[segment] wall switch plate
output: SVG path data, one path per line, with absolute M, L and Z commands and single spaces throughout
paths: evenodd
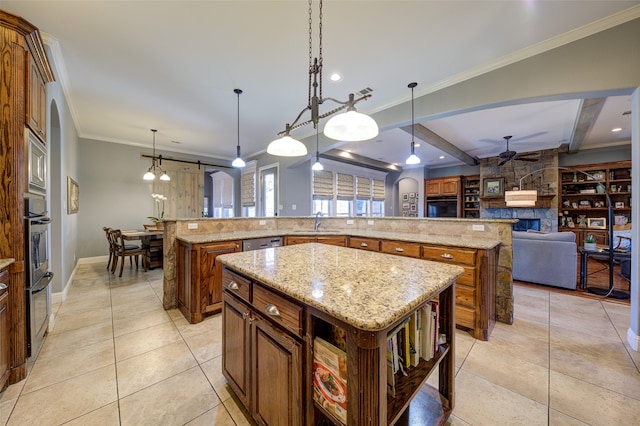
M 485 229 L 484 225 L 480 224 L 476 224 L 472 225 L 472 230 L 475 231 L 484 231 Z
M 354 224 L 354 220 L 350 219 L 348 220 L 347 220 L 346 224 L 348 225 L 352 225 Z
M 196 223 L 188 223 L 188 229 L 196 229 L 198 228 L 198 224 Z
M 374 221 L 372 220 L 368 220 L 367 223 L 367 225 L 374 225 Z
M 292 204 L 292 210 L 296 210 L 297 209 L 297 205 L 296 204 Z
M 264 220 L 259 220 L 259 225 L 266 225 L 266 221 Z

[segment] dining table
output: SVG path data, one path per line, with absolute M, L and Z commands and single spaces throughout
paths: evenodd
M 144 262 L 147 269 L 161 268 L 163 265 L 163 243 L 164 229 L 145 229 L 143 230 L 123 230 L 122 235 L 123 239 L 130 241 L 140 240 L 142 248 L 145 250 L 145 257 Z

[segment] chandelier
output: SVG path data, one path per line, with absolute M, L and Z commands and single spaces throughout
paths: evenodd
M 161 169 L 159 165 L 156 165 L 155 142 L 155 137 L 157 130 L 155 129 L 150 129 L 153 135 L 153 145 L 152 164 L 144 175 L 143 180 L 151 181 L 155 180 L 156 174 L 160 171 L 160 180 L 165 181 L 170 181 L 170 178 L 163 169 Z M 161 156 L 159 160 L 161 163 Z
M 322 0 L 319 1 L 319 56 L 313 59 L 312 26 L 312 0 L 309 0 L 309 69 L 308 100 L 307 104 L 292 122 L 286 124 L 284 131 L 277 133 L 282 137 L 271 142 L 266 152 L 272 155 L 293 157 L 307 154 L 306 145 L 290 136 L 291 131 L 312 123 L 317 130 L 319 120 L 345 110 L 346 111 L 332 117 L 326 124 L 323 131 L 326 136 L 332 139 L 343 141 L 361 141 L 371 139 L 378 135 L 378 126 L 372 118 L 356 111 L 355 104 L 372 96 L 368 92 L 357 98 L 353 93 L 349 94 L 348 100 L 343 102 L 329 97 L 323 98 L 322 93 L 322 69 L 323 65 L 322 48 Z M 330 100 L 340 105 L 320 115 L 319 108 L 324 102 Z M 306 111 L 311 111 L 311 118 L 303 122 L 299 122 Z

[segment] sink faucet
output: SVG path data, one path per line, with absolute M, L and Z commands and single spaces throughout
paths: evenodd
M 315 218 L 314 231 L 318 231 L 320 226 L 320 219 L 322 215 L 322 212 L 320 211 L 316 213 Z

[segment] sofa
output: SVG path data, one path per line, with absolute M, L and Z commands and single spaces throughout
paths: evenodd
M 577 278 L 577 254 L 576 235 L 572 232 L 558 232 L 550 233 L 513 231 L 512 238 L 513 261 L 512 266 L 512 277 L 516 280 L 576 290 Z

